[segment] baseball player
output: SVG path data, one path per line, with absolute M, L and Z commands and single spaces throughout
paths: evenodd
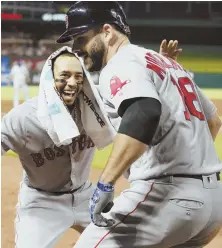
M 13 83 L 14 91 L 14 95 L 13 106 L 15 107 L 19 105 L 19 101 L 20 91 L 22 90 L 24 97 L 25 100 L 28 100 L 29 96 L 28 87 L 27 83 L 29 79 L 29 72 L 25 64 L 25 62 L 20 59 L 17 61 L 15 61 L 12 67 L 10 74 L 10 78 L 12 79 Z
M 73 139 L 72 149 L 75 159 L 71 162 L 70 157 L 69 146 L 56 146 L 41 125 L 37 117 L 37 107 L 38 97 L 33 98 L 20 105 L 13 109 L 3 117 L 1 134 L 2 146 L 2 153 L 10 149 L 17 153 L 23 167 L 24 171 L 19 194 L 17 208 L 17 214 L 15 222 L 15 247 L 20 248 L 45 248 L 54 247 L 56 242 L 65 231 L 73 225 L 76 230 L 81 231 L 90 222 L 90 218 L 88 209 L 89 199 L 93 192 L 94 187 L 88 180 L 91 165 L 95 151 L 95 146 L 91 139 L 87 134 L 83 128 L 80 118 L 76 118 L 80 115 L 76 99 L 81 92 L 83 80 L 83 71 L 79 61 L 73 54 L 67 53 L 57 57 L 53 64 L 53 70 L 55 81 L 55 85 L 64 102 L 73 116 L 80 131 L 80 135 Z
M 73 50 L 83 57 L 86 68 L 90 71 L 98 71 L 102 69 L 99 80 L 99 88 L 109 117 L 116 129 L 117 133 L 112 151 L 105 169 L 102 174 L 90 202 L 90 211 L 92 222 L 85 230 L 74 247 L 81 248 L 86 247 L 93 248 L 99 247 L 110 248 L 124 247 L 181 248 L 192 247 L 199 248 L 204 246 L 215 236 L 222 224 L 222 213 L 220 207 L 222 203 L 222 186 L 219 180 L 219 173 L 222 167 L 215 150 L 213 140 L 216 136 L 221 125 L 214 105 L 200 90 L 187 72 L 180 64 L 153 51 L 131 44 L 129 40 L 130 30 L 122 7 L 116 2 L 76 2 L 67 12 L 66 30 L 56 42 L 61 43 L 74 39 Z M 120 196 L 113 201 L 115 183 L 124 172 L 130 183 L 130 188 L 122 192 Z M 122 117 L 120 123 L 114 122 L 118 117 Z

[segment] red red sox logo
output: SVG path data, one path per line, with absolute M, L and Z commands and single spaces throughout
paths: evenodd
M 130 83 L 130 80 L 125 80 L 124 82 L 120 82 L 122 81 L 116 76 L 114 76 L 110 81 L 111 97 L 112 99 L 123 87 L 124 86 L 129 83 Z

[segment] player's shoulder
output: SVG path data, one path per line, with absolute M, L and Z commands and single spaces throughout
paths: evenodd
M 118 54 L 117 52 L 117 58 L 119 54 L 119 58 L 120 57 L 124 59 L 137 59 L 146 55 L 146 53 L 157 54 L 157 52 L 153 50 L 145 48 L 145 47 L 138 45 L 132 44 L 128 44 L 128 45 L 122 48 Z
M 121 72 L 127 73 L 131 70 L 135 71 L 136 69 L 141 70 L 142 67 L 144 71 L 145 69 L 146 71 L 146 55 L 148 52 L 153 53 L 155 53 L 155 51 L 146 49 L 146 48 L 136 45 L 132 44 L 128 44 L 124 46 L 120 48 L 120 49 L 117 53 L 107 64 L 102 71 L 101 75 L 107 75 L 115 73 L 113 72 L 123 73 Z
M 147 49 L 146 49 L 143 47 L 136 45 L 132 44 L 128 44 L 128 45 L 121 47 L 119 51 L 114 58 L 117 61 L 135 61 L 139 59 L 139 57 L 144 55 L 145 54 Z
M 108 63 L 112 66 L 113 64 L 113 66 L 117 64 L 122 65 L 120 66 L 126 65 L 126 66 L 130 64 L 131 63 L 136 64 L 140 64 L 144 62 L 145 62 L 147 53 L 148 54 L 159 54 L 154 51 L 150 49 L 144 48 L 144 47 L 132 44 L 128 44 L 120 49 L 118 53 L 111 59 L 111 63 Z

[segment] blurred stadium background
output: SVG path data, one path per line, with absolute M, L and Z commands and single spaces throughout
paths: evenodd
M 123 1 L 122 4 L 128 17 L 132 32 L 132 42 L 157 50 L 162 39 L 176 39 L 180 41 L 180 46 L 185 50 L 179 61 L 188 69 L 192 69 L 195 73 L 195 78 L 198 84 L 202 87 L 216 88 L 221 87 L 222 75 L 222 2 L 157 2 Z M 19 58 L 23 58 L 29 67 L 31 76 L 30 85 L 38 85 L 40 72 L 45 60 L 53 51 L 61 46 L 54 42 L 65 29 L 65 13 L 73 2 L 45 1 L 1 1 L 1 35 L 2 85 L 9 83 L 7 77 L 7 75 L 13 62 Z
M 122 1 L 121 3 L 128 17 L 132 33 L 132 42 L 158 51 L 160 43 L 162 39 L 177 39 L 180 45 L 183 49 L 183 53 L 179 58 L 179 62 L 185 67 L 193 71 L 196 83 L 202 88 L 216 104 L 220 115 L 222 116 L 222 2 L 199 2 L 192 1 L 178 2 Z M 34 96 L 38 94 L 38 88 L 40 73 L 46 59 L 53 51 L 61 46 L 54 42 L 65 29 L 65 13 L 73 2 L 67 1 L 1 1 L 1 78 L 2 114 L 7 113 L 12 106 L 13 92 L 12 83 L 9 78 L 10 69 L 14 61 L 21 59 L 25 61 L 30 73 L 30 77 L 29 86 L 30 96 Z M 217 138 L 221 141 L 220 146 L 219 153 L 222 153 L 222 137 Z

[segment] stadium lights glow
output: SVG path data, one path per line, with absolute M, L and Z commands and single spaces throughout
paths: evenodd
M 46 13 L 42 15 L 42 20 L 45 21 L 65 21 L 65 16 L 67 15 L 59 13 L 54 14 L 48 13 Z

